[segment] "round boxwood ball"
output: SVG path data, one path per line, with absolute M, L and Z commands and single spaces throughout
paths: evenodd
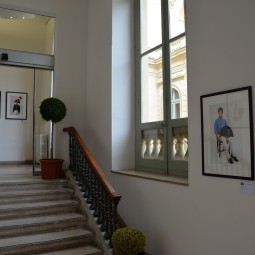
M 40 107 L 40 114 L 41 114 L 43 119 L 47 121 L 51 121 L 54 123 L 56 123 L 60 121 L 65 117 L 66 113 L 66 107 L 64 103 L 60 100 L 56 98 L 52 97 L 50 98 L 48 98 L 42 101 Z

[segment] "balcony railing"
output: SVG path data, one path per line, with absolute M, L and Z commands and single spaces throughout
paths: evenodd
M 165 155 L 164 154 L 164 134 L 163 129 L 153 129 L 151 130 L 146 130 L 142 131 L 142 141 L 141 152 L 142 158 L 147 159 L 151 159 L 164 160 Z M 172 152 L 172 159 L 174 160 L 178 160 L 187 161 L 188 159 L 188 128 L 186 127 L 175 127 L 177 128 L 173 128 L 172 133 L 173 137 Z

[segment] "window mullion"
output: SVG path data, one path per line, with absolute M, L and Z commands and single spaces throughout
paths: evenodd
M 169 29 L 168 4 L 168 0 L 162 0 L 162 40 L 163 56 L 162 60 L 163 70 L 164 98 L 164 114 L 165 114 L 164 118 L 166 123 L 165 132 L 165 140 L 166 156 L 168 159 L 172 152 L 172 148 L 168 144 L 172 144 L 171 137 L 172 137 L 169 131 L 171 131 L 170 125 L 170 121 L 169 116 L 171 116 L 171 87 L 170 80 L 171 82 L 170 63 L 169 41 Z M 167 160 L 167 171 L 168 173 L 169 165 L 169 160 Z

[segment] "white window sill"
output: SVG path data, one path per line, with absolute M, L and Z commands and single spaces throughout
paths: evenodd
M 142 171 L 138 171 L 134 169 L 129 169 L 131 170 L 112 170 L 111 172 L 116 174 L 120 174 L 130 176 L 147 179 L 154 180 L 158 181 L 171 183 L 181 185 L 187 186 L 189 185 L 188 178 L 173 176 L 164 175 L 160 174 L 144 172 Z

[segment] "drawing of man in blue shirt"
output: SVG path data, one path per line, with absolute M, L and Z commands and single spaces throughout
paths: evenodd
M 218 118 L 215 120 L 214 125 L 214 132 L 216 136 L 218 141 L 222 142 L 225 153 L 227 160 L 231 165 L 232 163 L 233 165 L 234 161 L 238 162 L 238 160 L 232 153 L 231 155 L 229 144 L 228 137 L 233 136 L 233 133 L 231 129 L 228 125 L 226 120 L 223 117 L 223 109 L 221 106 L 218 110 Z M 229 134 L 231 135 L 226 135 Z M 223 131 L 224 129 L 224 133 Z

